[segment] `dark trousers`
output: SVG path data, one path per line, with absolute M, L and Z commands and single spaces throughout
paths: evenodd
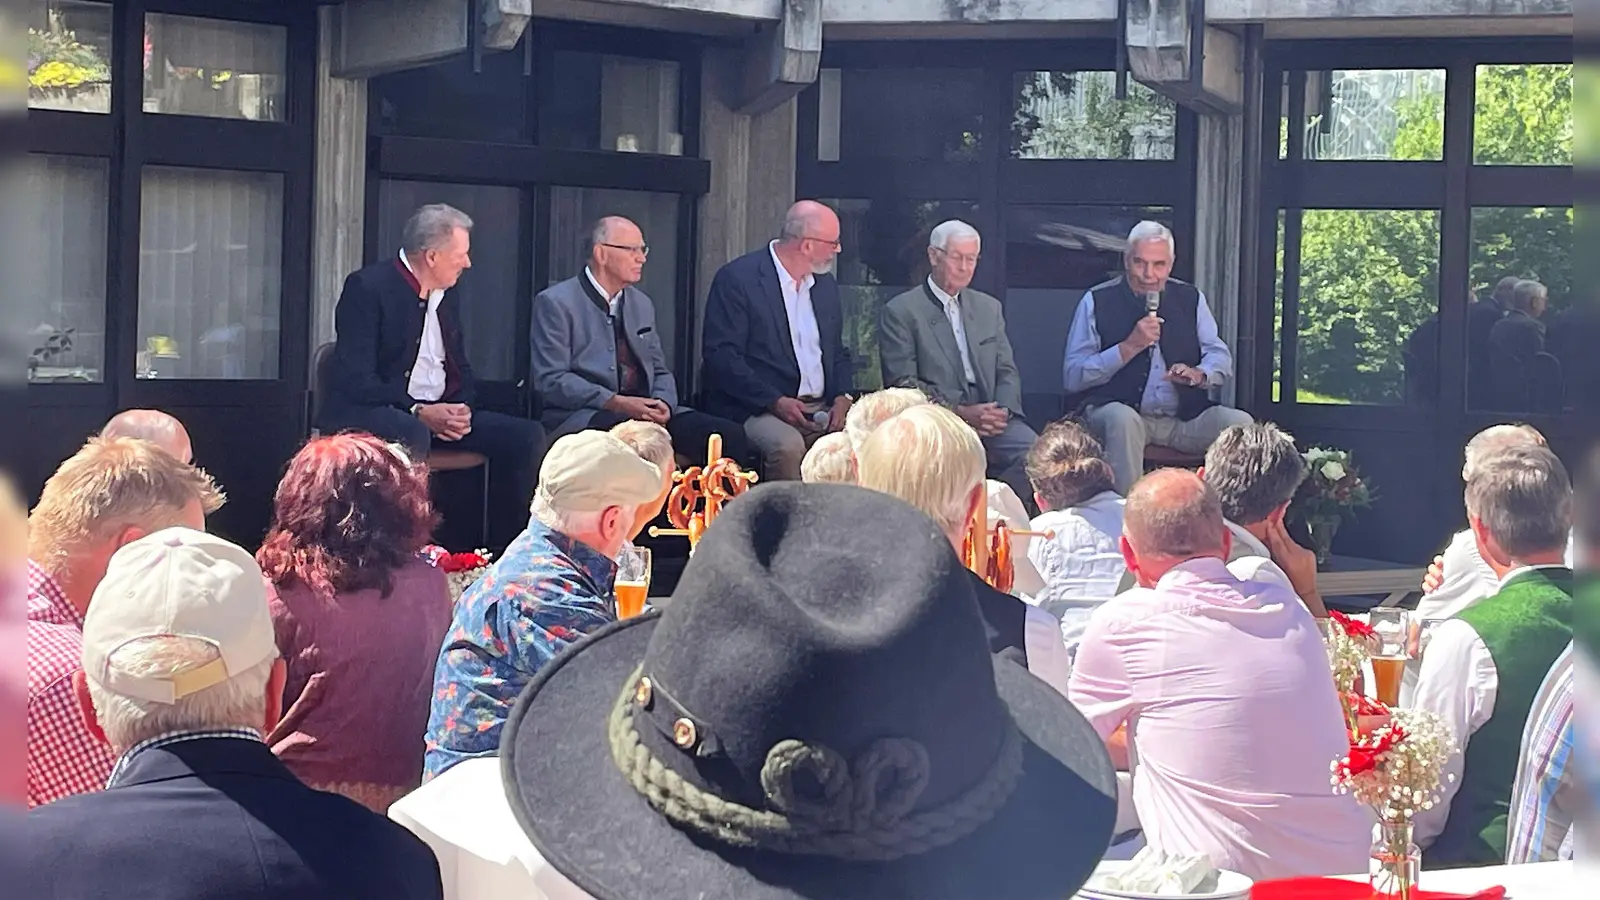
M 754 462 L 750 457 L 748 442 L 743 427 L 728 420 L 691 409 L 677 410 L 665 426 L 670 436 L 676 453 L 688 458 L 693 464 L 705 465 L 708 440 L 712 434 L 721 434 L 723 441 L 723 455 L 737 461 L 745 468 L 753 467 Z M 607 430 L 626 420 L 623 415 L 604 409 L 595 412 L 589 422 L 587 429 Z
M 443 441 L 432 435 L 422 421 L 401 409 L 383 407 L 339 410 L 324 417 L 323 431 L 361 430 L 405 446 L 415 459 L 424 459 L 431 450 L 456 450 L 480 453 L 489 459 L 489 496 L 491 500 L 488 516 L 490 548 L 504 548 L 526 527 L 535 480 L 545 447 L 545 433 L 539 422 L 486 410 L 473 410 L 470 433 L 456 441 Z

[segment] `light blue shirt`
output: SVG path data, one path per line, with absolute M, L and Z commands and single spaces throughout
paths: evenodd
M 1094 297 L 1092 288 L 1078 304 L 1070 328 L 1065 352 L 1063 373 L 1065 390 L 1070 394 L 1080 393 L 1105 383 L 1125 365 L 1116 344 L 1102 350 L 1094 313 Z M 1206 386 L 1222 385 L 1232 373 L 1231 353 L 1220 337 L 1217 324 L 1203 292 L 1199 292 L 1196 326 L 1202 356 L 1197 368 L 1206 375 Z M 1166 377 L 1168 367 L 1158 343 L 1152 347 L 1150 372 L 1141 401 L 1141 412 L 1147 415 L 1164 416 L 1177 415 L 1178 397 L 1173 385 Z

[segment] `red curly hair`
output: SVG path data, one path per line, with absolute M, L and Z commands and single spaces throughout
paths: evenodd
M 410 560 L 427 544 L 439 519 L 429 500 L 427 467 L 411 462 L 403 451 L 370 434 L 350 433 L 312 439 L 292 459 L 276 493 L 273 522 L 256 557 L 265 575 L 277 586 L 295 579 L 329 602 L 336 594 L 376 588 L 386 597 L 391 589 L 393 572 Z

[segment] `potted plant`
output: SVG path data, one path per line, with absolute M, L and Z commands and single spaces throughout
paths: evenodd
M 1359 474 L 1348 451 L 1326 448 L 1312 448 L 1303 455 L 1310 471 L 1291 505 L 1290 518 L 1305 523 L 1308 529 L 1310 542 L 1320 565 L 1325 565 L 1330 557 L 1332 544 L 1342 521 L 1356 509 L 1369 507 L 1376 496 L 1370 486 Z

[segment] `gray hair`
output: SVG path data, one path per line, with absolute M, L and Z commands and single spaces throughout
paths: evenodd
M 1482 461 L 1504 450 L 1530 446 L 1543 448 L 1547 443 L 1542 433 L 1532 426 L 1525 424 L 1497 424 L 1484 429 L 1472 437 L 1465 446 L 1462 479 L 1469 482 L 1474 478 Z
M 1260 522 L 1291 500 L 1308 474 L 1307 466 L 1292 437 L 1271 423 L 1256 422 L 1232 426 L 1224 430 L 1208 449 L 1205 458 L 1204 480 L 1216 493 L 1225 517 L 1236 524 L 1249 525 Z
M 848 436 L 842 432 L 836 432 L 820 437 L 806 453 L 802 461 L 801 470 L 802 481 L 806 483 L 832 483 L 857 484 L 857 463 L 853 447 Z
M 1036 493 L 1055 510 L 1068 509 L 1079 505 L 1102 493 L 1115 490 L 1114 476 L 1100 443 L 1086 428 L 1068 419 L 1049 424 L 1040 435 L 1026 456 L 1025 471 Z
M 1124 510 L 1124 534 L 1139 554 L 1181 558 L 1192 558 L 1221 551 L 1227 531 L 1219 499 L 1212 489 L 1192 473 L 1182 470 L 1168 469 L 1155 472 L 1136 483 L 1128 495 Z
M 607 242 L 612 226 L 618 223 L 632 221 L 622 216 L 608 215 L 600 218 L 595 221 L 586 235 L 584 251 L 586 257 L 592 255 L 596 247 Z
M 1566 469 L 1554 453 L 1542 447 L 1520 447 L 1506 450 L 1482 461 L 1474 477 L 1467 485 L 1465 498 L 1468 514 L 1481 521 L 1490 536 L 1515 560 L 1539 553 L 1564 550 L 1569 538 L 1572 524 L 1573 499 L 1571 483 Z
M 976 240 L 981 248 L 981 235 L 973 226 L 960 220 L 952 219 L 944 222 L 932 229 L 929 238 L 929 248 L 945 250 L 952 239 L 964 240 L 969 239 Z
M 921 389 L 909 387 L 890 387 L 864 395 L 851 406 L 846 416 L 845 431 L 851 442 L 855 453 L 859 454 L 871 433 L 889 419 L 910 408 L 932 402 Z
M 1164 241 L 1168 246 L 1170 252 L 1176 257 L 1175 239 L 1170 229 L 1158 222 L 1146 220 L 1135 225 L 1128 235 L 1126 251 L 1131 253 L 1138 244 L 1148 241 L 1159 240 Z
M 147 739 L 169 733 L 240 727 L 260 730 L 265 727 L 266 690 L 277 656 L 231 676 L 226 681 L 184 696 L 170 704 L 125 697 L 100 684 L 92 672 L 87 675 L 87 684 L 98 722 L 114 750 L 121 752 Z M 221 658 L 216 646 L 192 637 L 165 635 L 134 640 L 111 654 L 117 669 L 136 675 L 175 675 L 191 671 Z
M 1536 300 L 1548 298 L 1548 289 L 1542 283 L 1532 280 L 1523 280 L 1516 285 L 1512 293 L 1510 308 L 1512 309 L 1530 313 Z
M 968 500 L 984 481 L 986 465 L 985 451 L 977 432 L 950 410 L 931 404 L 921 404 L 901 412 L 873 431 L 857 454 L 859 485 L 900 498 L 929 515 L 954 542 L 964 535 L 968 526 Z
M 1509 309 L 1512 305 L 1513 297 L 1516 287 L 1523 279 L 1517 276 L 1505 276 L 1497 282 L 1492 292 L 1492 299 L 1501 307 Z
M 473 220 L 465 213 L 446 204 L 428 204 L 419 208 L 407 219 L 402 231 L 402 249 L 409 256 L 431 249 L 437 249 L 444 245 L 458 228 L 468 232 L 473 229 Z

